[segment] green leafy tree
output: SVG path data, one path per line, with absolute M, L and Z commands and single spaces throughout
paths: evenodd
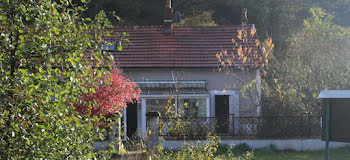
M 84 12 L 84 17 L 88 17 L 92 18 L 102 10 L 106 12 L 107 17 L 110 19 L 112 24 L 127 25 L 135 25 L 145 23 L 145 21 L 141 18 L 140 18 L 144 13 L 143 8 L 144 4 L 143 1 L 139 0 L 88 0 L 86 4 L 87 8 Z M 84 4 L 77 0 L 73 0 L 74 5 L 75 4 Z
M 94 88 L 84 88 L 81 84 L 94 83 L 105 74 L 110 73 L 112 58 L 103 58 L 111 56 L 101 53 L 101 44 L 105 43 L 102 39 L 110 33 L 104 31 L 104 27 L 108 26 L 108 22 L 103 11 L 92 20 L 88 18 L 82 18 L 81 13 L 85 7 L 72 5 L 71 1 L 31 0 L 5 0 L 0 2 L 0 81 L 0 159 L 82 159 L 93 158 L 99 155 L 93 150 L 93 141 L 96 137 L 94 136 L 98 129 L 96 125 L 103 117 L 99 115 L 90 118 L 90 114 L 82 115 L 75 111 L 74 104 L 78 102 L 81 94 L 94 92 Z M 90 52 L 90 56 L 84 56 L 86 52 Z M 96 79 L 89 78 L 92 73 Z M 86 106 L 92 106 L 91 102 Z
M 216 22 L 214 21 L 212 17 L 213 11 L 207 11 L 201 12 L 197 11 L 193 11 L 193 15 L 191 16 L 185 17 L 181 22 L 177 23 L 175 23 L 175 26 L 217 26 Z
M 279 113 L 294 114 L 302 112 L 303 113 L 320 114 L 320 104 L 316 97 L 321 90 L 330 89 L 347 89 L 350 85 L 350 53 L 348 47 L 350 43 L 350 29 L 333 23 L 333 16 L 327 13 L 322 8 L 311 8 L 309 13 L 313 16 L 304 21 L 302 29 L 296 32 L 289 38 L 287 48 L 283 50 L 284 55 L 277 57 L 278 55 L 271 59 L 267 71 L 268 74 L 263 78 L 266 83 L 265 87 L 264 106 L 266 113 L 274 114 Z

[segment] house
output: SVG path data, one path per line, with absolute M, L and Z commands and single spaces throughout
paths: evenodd
M 164 23 L 162 26 L 117 27 L 110 30 L 114 33 L 119 33 L 126 32 L 131 43 L 120 52 L 114 50 L 113 54 L 116 62 L 124 71 L 127 77 L 138 84 L 142 91 L 138 104 L 129 104 L 124 114 L 124 120 L 128 137 L 137 131 L 143 134 L 146 132 L 146 113 L 152 111 L 158 111 L 164 115 L 166 106 L 170 97 L 174 97 L 171 101 L 172 105 L 177 109 L 182 109 L 184 116 L 195 117 L 217 117 L 219 121 L 227 120 L 232 114 L 236 117 L 243 116 L 260 116 L 259 96 L 260 83 L 260 72 L 259 67 L 262 62 L 262 52 L 259 45 L 255 43 L 258 39 L 257 34 L 253 33 L 256 30 L 254 24 L 246 24 L 247 20 L 243 13 L 242 24 L 236 25 L 213 26 L 207 27 L 176 27 L 172 26 L 172 10 L 170 0 L 167 0 Z M 218 53 L 226 51 L 230 52 L 238 58 L 233 58 L 231 62 L 231 68 L 234 74 L 226 72 L 222 70 L 222 64 L 218 59 Z M 243 96 L 241 92 L 244 85 L 255 80 L 256 89 L 257 93 Z M 255 51 L 255 57 L 248 61 L 241 57 L 238 52 L 239 48 L 246 48 Z M 109 41 L 118 41 L 119 37 L 115 34 L 111 38 L 110 36 Z M 240 37 L 242 33 L 246 35 L 245 39 Z M 233 41 L 239 42 L 237 47 L 234 45 Z

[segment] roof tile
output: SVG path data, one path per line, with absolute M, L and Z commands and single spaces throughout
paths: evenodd
M 248 62 L 243 63 L 242 59 L 237 58 L 233 60 L 234 66 L 254 66 L 255 62 L 262 63 L 259 57 L 262 57 L 262 53 L 260 48 L 255 42 L 258 38 L 256 34 L 250 34 L 253 25 L 248 25 L 244 28 L 248 31 L 247 41 L 243 43 L 237 36 L 237 31 L 243 29 L 243 26 L 239 25 L 224 25 L 226 26 L 203 27 L 173 27 L 174 34 L 163 34 L 163 30 L 162 26 L 123 27 L 112 28 L 108 29 L 115 33 L 107 39 L 117 41 L 121 38 L 116 33 L 126 32 L 130 35 L 127 38 L 131 41 L 131 45 L 125 46 L 121 52 L 114 51 L 113 54 L 117 63 L 120 67 L 127 68 L 153 67 L 155 68 L 178 67 L 216 67 L 221 65 L 217 58 L 216 54 L 222 51 L 227 50 L 229 54 L 232 52 L 236 54 L 236 50 L 238 47 L 233 46 L 233 39 L 243 48 L 247 47 L 252 49 L 252 51 L 257 51 L 257 57 Z

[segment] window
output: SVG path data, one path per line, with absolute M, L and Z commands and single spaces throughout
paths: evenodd
M 207 106 L 206 102 L 206 98 L 192 98 L 190 99 L 180 99 L 179 104 L 181 108 L 182 115 L 185 117 L 206 117 L 206 106 Z
M 175 102 L 174 99 L 171 99 L 170 104 L 169 103 L 169 99 L 147 99 L 146 102 L 146 110 L 147 114 L 149 112 L 156 112 L 156 111 L 160 112 L 161 116 L 166 116 L 166 108 L 164 108 L 168 105 L 171 105 L 175 106 Z
M 153 98 L 155 99 L 147 99 L 146 102 L 146 113 L 149 112 L 156 112 L 156 111 L 160 112 L 160 113 L 162 117 L 166 117 L 166 106 L 174 106 L 173 111 L 177 113 L 181 116 L 190 118 L 191 117 L 207 117 L 207 98 L 189 98 L 171 99 L 169 102 L 169 99 L 159 99 Z

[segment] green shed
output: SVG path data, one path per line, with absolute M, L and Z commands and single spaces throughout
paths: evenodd
M 322 103 L 322 107 L 324 115 L 323 116 L 322 129 L 323 133 L 321 138 L 326 141 L 326 146 L 325 159 L 328 160 L 329 152 L 329 141 L 346 142 L 350 142 L 350 90 L 322 90 L 318 96 L 319 99 L 323 99 Z
M 324 115 L 323 127 L 323 131 L 325 131 L 326 124 L 327 118 L 327 103 L 329 103 L 329 113 L 328 111 L 329 119 L 329 140 L 331 141 L 346 142 L 350 142 L 350 90 L 325 90 L 320 92 L 318 98 L 323 99 L 322 107 L 324 112 L 323 111 Z M 325 141 L 325 132 L 322 137 Z

